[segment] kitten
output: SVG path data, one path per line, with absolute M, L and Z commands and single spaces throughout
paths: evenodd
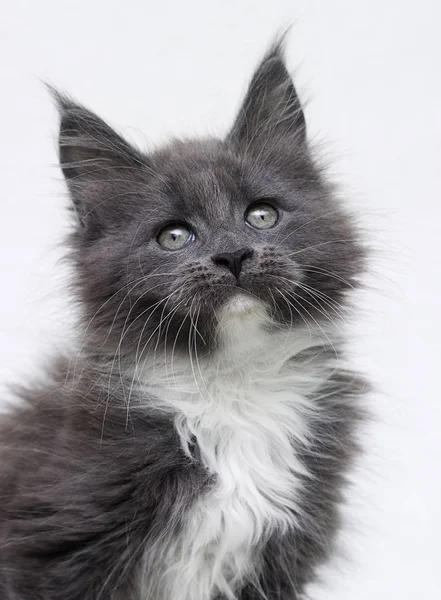
M 362 275 L 365 252 L 355 225 L 336 200 L 308 145 L 303 110 L 284 62 L 281 42 L 276 42 L 258 67 L 230 133 L 223 139 L 176 141 L 149 156 L 136 150 L 93 113 L 56 93 L 61 118 L 60 161 L 78 221 L 69 241 L 75 272 L 75 290 L 82 313 L 77 346 L 70 356 L 57 358 L 42 383 L 18 390 L 21 400 L 3 419 L 0 431 L 0 598 L 12 600 L 296 600 L 332 550 L 344 477 L 356 450 L 355 432 L 362 413 L 359 402 L 365 391 L 364 381 L 346 368 L 341 355 L 341 319 L 347 297 Z

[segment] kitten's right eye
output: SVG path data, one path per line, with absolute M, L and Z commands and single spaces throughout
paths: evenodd
M 178 250 L 195 240 L 195 235 L 186 225 L 178 224 L 169 224 L 162 229 L 158 235 L 157 238 L 158 243 L 163 247 L 169 250 Z

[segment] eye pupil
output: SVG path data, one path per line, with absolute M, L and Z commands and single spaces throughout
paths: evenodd
M 169 250 L 178 250 L 184 247 L 190 242 L 194 241 L 195 236 L 191 229 L 188 226 L 180 224 L 169 224 L 162 229 L 157 236 L 157 240 L 160 245 Z
M 252 204 L 247 210 L 245 216 L 245 222 L 250 226 L 256 229 L 268 229 L 272 227 L 277 223 L 279 216 L 277 210 L 269 203 L 261 202 Z

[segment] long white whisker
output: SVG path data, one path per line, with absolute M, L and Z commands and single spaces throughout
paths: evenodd
M 303 228 L 306 227 L 315 222 L 328 217 L 332 215 L 337 213 L 341 213 L 341 209 L 336 209 L 315 217 L 304 223 L 303 223 L 287 235 L 279 242 L 278 242 L 276 247 L 280 247 L 288 238 L 295 234 Z
M 332 349 L 336 357 L 337 358 L 338 358 L 338 354 L 336 349 L 333 343 L 323 328 L 319 323 L 313 316 L 305 307 L 301 305 L 299 301 L 295 296 L 295 295 L 285 290 L 285 291 L 290 298 L 305 310 L 308 315 L 311 319 L 317 326 L 322 332 Z M 329 320 L 329 317 L 326 318 Z
M 339 239 L 329 240 L 319 243 L 306 247 L 300 249 L 294 252 L 284 255 L 285 257 L 289 257 L 294 256 L 303 252 L 320 247 L 331 244 L 338 243 L 345 243 L 358 242 L 358 240 L 356 239 L 349 239 L 345 238 L 347 239 Z

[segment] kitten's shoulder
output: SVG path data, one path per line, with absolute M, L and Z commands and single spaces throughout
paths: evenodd
M 168 457 L 170 463 L 181 461 L 172 423 L 159 413 L 137 409 L 137 397 L 130 398 L 122 383 L 118 386 L 98 369 L 82 361 L 74 362 L 67 357 L 61 356 L 52 361 L 41 375 L 31 383 L 17 385 L 12 389 L 14 398 L 0 419 L 0 454 L 9 456 L 5 462 L 13 472 L 14 465 L 24 463 L 39 471 L 42 464 L 51 464 L 53 469 L 64 471 L 72 467 L 81 471 L 89 464 L 107 463 L 112 459 L 114 469 L 118 464 L 118 456 L 126 456 L 125 466 L 130 469 L 130 459 L 142 462 L 143 458 Z

